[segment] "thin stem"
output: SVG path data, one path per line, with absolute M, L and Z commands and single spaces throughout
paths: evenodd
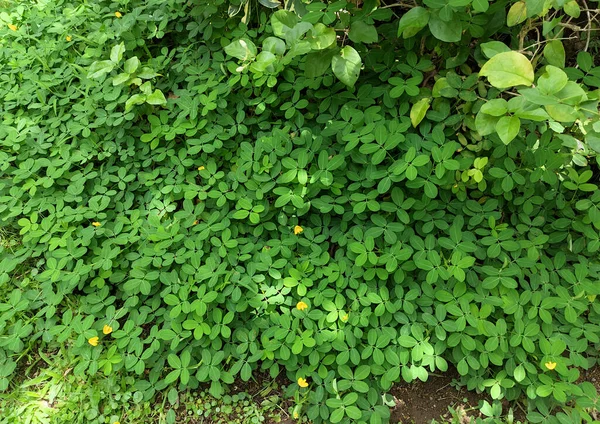
M 379 8 L 384 9 L 389 8 L 396 7 L 412 8 L 416 7 L 416 5 L 406 4 L 408 3 L 398 2 L 400 3 L 396 3 L 388 5 L 386 5 Z

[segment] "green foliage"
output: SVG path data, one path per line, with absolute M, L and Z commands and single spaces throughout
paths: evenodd
M 288 376 L 297 411 L 315 422 L 385 422 L 389 419 L 390 387 L 401 380 L 410 382 L 455 366 L 470 390 L 487 391 L 494 400 L 528 398 L 530 422 L 561 422 L 553 414 L 562 407 L 562 422 L 591 421 L 590 409 L 597 406 L 597 394 L 591 383 L 579 382 L 580 371 L 595 365 L 600 337 L 600 261 L 600 198 L 598 180 L 600 70 L 589 51 L 568 58 L 562 37 L 579 7 L 576 2 L 428 1 L 415 5 L 356 2 L 186 0 L 70 3 L 59 1 L 14 6 L 0 14 L 0 115 L 0 222 L 5 233 L 20 235 L 22 245 L 5 243 L 0 250 L 0 390 L 10 390 L 13 373 L 23 355 L 40 345 L 51 349 L 63 345 L 76 360 L 72 375 L 82 379 L 95 374 L 136 376 L 130 387 L 147 401 L 162 389 L 206 386 L 215 398 L 237 379 L 248 381 L 259 371 Z
M 136 377 L 116 375 L 87 377 L 83 379 L 72 374 L 70 367 L 75 358 L 69 357 L 66 349 L 49 355 L 42 353 L 31 355 L 27 369 L 23 369 L 15 381 L 13 390 L 9 393 L 0 393 L 1 424 L 41 423 L 64 424 L 79 422 L 92 424 L 138 422 L 164 424 L 174 423 L 189 424 L 201 422 L 242 424 L 263 422 L 269 419 L 273 422 L 280 422 L 282 413 L 279 405 L 280 399 L 277 394 L 269 394 L 269 386 L 259 394 L 261 402 L 246 392 L 242 392 L 216 399 L 205 391 L 193 390 L 179 392 L 174 388 L 164 391 L 161 396 L 151 400 L 145 399 L 142 391 L 123 388 L 133 386 Z

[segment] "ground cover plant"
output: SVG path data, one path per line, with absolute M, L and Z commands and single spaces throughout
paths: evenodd
M 135 0 L 81 2 L 60 1 L 0 2 L 0 222 L 3 242 L 0 252 L 0 389 L 9 393 L 33 352 L 64 349 L 72 360 L 72 374 L 80 379 L 101 375 L 122 377 L 123 385 L 147 402 L 168 391 L 207 387 L 211 396 L 221 397 L 229 384 L 264 373 L 290 379 L 291 417 L 316 422 L 388 422 L 393 383 L 422 380 L 455 366 L 468 390 L 488 392 L 493 401 L 523 399 L 530 422 L 592 422 L 599 397 L 593 385 L 580 380 L 580 373 L 596 365 L 600 340 L 600 203 L 598 156 L 600 152 L 598 18 L 595 1 L 417 0 L 413 2 L 277 0 Z M 85 422 L 106 422 L 112 418 L 100 414 Z

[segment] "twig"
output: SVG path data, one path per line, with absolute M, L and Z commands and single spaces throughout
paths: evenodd
M 400 3 L 396 3 L 388 5 L 382 6 L 381 9 L 383 9 L 395 7 L 398 7 L 413 8 L 417 6 L 401 2 Z
M 582 0 L 582 1 L 585 6 L 586 14 L 588 19 L 586 24 L 585 29 L 589 28 L 591 31 L 591 23 L 592 21 L 591 16 L 586 0 Z M 586 44 L 584 48 L 584 51 L 588 52 L 587 51 L 589 47 L 591 38 L 591 33 L 588 29 L 587 33 L 587 37 Z

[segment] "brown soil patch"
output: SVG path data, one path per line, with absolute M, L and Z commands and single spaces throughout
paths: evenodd
M 464 388 L 457 388 L 456 381 L 460 377 L 455 369 L 449 369 L 445 374 L 437 376 L 431 375 L 426 382 L 419 381 L 408 384 L 400 384 L 392 387 L 391 392 L 396 401 L 396 406 L 392 409 L 390 422 L 394 424 L 400 423 L 405 424 L 429 424 L 433 419 L 446 421 L 452 417 L 447 407 L 452 406 L 464 419 L 465 424 L 470 422 L 470 418 L 479 416 L 478 411 L 472 409 L 477 407 L 480 401 L 486 400 L 491 401 L 488 395 L 468 391 Z

